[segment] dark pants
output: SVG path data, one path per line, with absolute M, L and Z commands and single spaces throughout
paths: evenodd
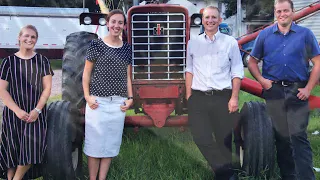
M 263 92 L 263 95 L 266 100 L 267 108 L 269 114 L 272 120 L 275 133 L 277 153 L 277 159 L 280 170 L 281 176 L 283 180 L 314 180 L 315 178 L 313 170 L 312 155 L 312 151 L 308 140 L 306 131 L 309 119 L 309 112 L 308 101 L 303 101 L 297 98 L 298 88 L 302 88 L 305 87 L 306 83 L 296 83 L 288 86 L 284 86 L 281 84 L 273 84 L 272 88 Z
M 228 103 L 230 99 L 231 95 L 231 90 L 218 91 L 214 91 L 211 95 L 207 95 L 199 91 L 193 91 L 191 96 L 188 101 L 188 115 L 189 123 L 194 142 L 195 142 L 199 149 L 210 165 L 215 173 L 217 180 L 226 180 L 230 178 L 233 174 L 232 163 L 232 130 L 234 122 L 234 118 L 238 116 L 237 113 L 229 114 L 228 109 Z

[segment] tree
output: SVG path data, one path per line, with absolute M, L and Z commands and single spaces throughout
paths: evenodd
M 266 0 L 242 0 L 242 7 L 245 7 L 246 11 L 246 18 L 247 20 L 256 19 L 273 19 L 273 15 L 274 1 Z M 227 18 L 237 13 L 237 0 L 219 0 L 219 2 L 224 3 L 226 6 L 226 10 L 225 15 Z

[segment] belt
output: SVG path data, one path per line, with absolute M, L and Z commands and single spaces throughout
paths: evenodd
M 287 86 L 296 85 L 304 85 L 308 83 L 305 81 L 294 82 L 290 81 L 273 81 L 273 85 L 274 84 L 280 85 L 285 87 Z
M 223 92 L 232 91 L 228 89 L 218 90 L 213 89 L 213 90 L 204 91 L 196 90 L 192 90 L 192 92 L 199 93 L 203 94 L 207 96 L 211 96 L 215 94 L 221 92 Z

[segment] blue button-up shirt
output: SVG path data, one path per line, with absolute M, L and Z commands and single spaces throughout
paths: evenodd
M 308 29 L 304 27 L 296 25 L 295 23 L 292 23 L 291 27 L 289 32 L 285 34 L 281 33 L 278 28 L 278 24 L 277 23 L 272 26 L 265 29 L 266 30 L 261 31 L 255 42 L 251 55 L 259 59 L 263 60 L 262 72 L 262 76 L 267 79 L 275 81 L 279 81 L 282 80 L 295 82 L 298 81 L 308 81 L 309 77 L 309 60 L 316 56 L 320 54 L 320 49 L 317 41 L 313 33 Z

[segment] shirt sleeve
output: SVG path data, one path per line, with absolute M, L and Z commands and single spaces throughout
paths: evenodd
M 231 64 L 231 78 L 238 78 L 242 79 L 244 76 L 244 71 L 243 64 L 241 56 L 239 46 L 238 48 L 238 44 L 236 40 L 233 40 L 231 44 L 231 47 L 229 52 L 229 56 Z
M 91 62 L 95 62 L 97 60 L 98 54 L 98 49 L 96 41 L 93 39 L 90 44 L 87 50 L 86 55 L 86 59 Z
M 51 67 L 50 62 L 47 57 L 40 55 L 42 56 L 43 66 L 43 72 L 44 72 L 43 76 L 52 75 L 53 77 L 54 73 Z
M 193 74 L 193 56 L 191 50 L 192 46 L 191 48 L 192 41 L 190 40 L 188 41 L 187 50 L 186 64 L 186 68 L 185 72 L 189 72 L 189 73 Z
M 0 79 L 4 80 L 9 82 L 10 80 L 10 64 L 8 59 L 6 58 L 4 59 L 3 60 L 0 66 Z
M 307 55 L 308 59 L 311 59 L 320 54 L 320 50 L 319 45 L 317 41 L 315 36 L 314 35 L 310 29 L 307 34 L 306 41 Z
M 263 50 L 264 48 L 263 43 L 264 45 L 263 31 L 261 31 L 256 39 L 254 43 L 253 48 L 250 54 L 250 55 L 259 59 L 262 59 L 263 57 L 264 52 Z

